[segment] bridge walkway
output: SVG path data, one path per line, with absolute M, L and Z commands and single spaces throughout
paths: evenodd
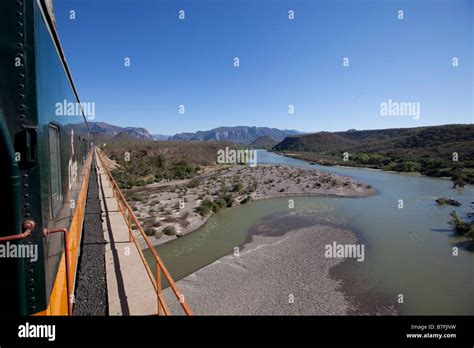
M 151 315 L 157 313 L 158 303 L 155 290 L 135 244 L 130 238 L 129 229 L 124 216 L 119 209 L 118 201 L 114 194 L 112 186 L 100 161 L 96 161 L 97 165 L 97 173 L 102 214 L 102 227 L 106 243 L 105 250 L 105 257 L 109 315 Z

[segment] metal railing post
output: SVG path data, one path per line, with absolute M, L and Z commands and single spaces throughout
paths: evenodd
M 157 299 L 158 315 L 164 315 L 163 307 L 162 307 L 160 299 L 161 291 L 161 270 L 159 266 L 158 262 L 156 262 L 156 289 Z
M 132 242 L 132 232 L 133 234 L 132 227 L 132 222 L 131 215 L 130 211 L 127 210 L 128 214 L 127 213 L 127 217 L 129 232 L 129 242 Z

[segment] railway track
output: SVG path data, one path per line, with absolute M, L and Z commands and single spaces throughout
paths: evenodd
M 77 284 L 75 294 L 73 315 L 108 315 L 106 270 L 105 265 L 105 249 L 106 241 L 103 234 L 101 215 L 102 214 L 99 196 L 99 188 L 97 180 L 96 163 L 94 158 L 92 164 L 92 168 L 89 180 L 89 185 L 84 220 L 83 235 L 81 245 L 81 253 L 77 276 Z

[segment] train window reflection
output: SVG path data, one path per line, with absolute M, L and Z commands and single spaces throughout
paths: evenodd
M 51 208 L 54 217 L 60 208 L 61 202 L 61 188 L 60 165 L 60 145 L 59 130 L 56 126 L 50 125 L 49 130 L 49 137 L 50 159 L 50 178 L 51 200 Z

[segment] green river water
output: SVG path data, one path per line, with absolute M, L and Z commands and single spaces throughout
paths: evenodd
M 402 314 L 474 314 L 474 252 L 463 239 L 453 236 L 448 224 L 450 211 L 457 210 L 462 216 L 474 199 L 474 187 L 468 184 L 462 192 L 451 189 L 451 181 L 426 177 L 355 168 L 330 167 L 311 165 L 307 162 L 282 156 L 258 149 L 258 162 L 287 165 L 319 170 L 352 177 L 356 180 L 373 186 L 377 191 L 377 195 L 366 198 L 303 197 L 295 198 L 295 211 L 305 217 L 303 225 L 312 219 L 316 222 L 322 215 L 327 220 L 350 227 L 365 245 L 365 261 L 356 264 L 350 281 L 373 287 L 376 292 L 395 298 L 402 293 L 405 302 L 400 306 Z M 288 213 L 288 197 L 252 202 L 225 210 L 212 216 L 203 227 L 183 237 L 155 247 L 176 281 L 232 252 L 236 246 L 241 246 L 248 238 L 250 229 L 268 216 Z M 434 200 L 440 196 L 454 198 L 462 203 L 462 207 L 438 206 Z M 398 199 L 404 200 L 404 209 L 398 209 Z M 459 247 L 459 256 L 453 256 L 453 247 Z

